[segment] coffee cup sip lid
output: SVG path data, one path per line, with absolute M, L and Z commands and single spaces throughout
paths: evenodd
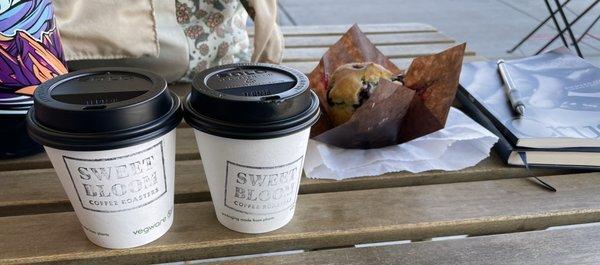
M 313 125 L 319 117 L 319 102 L 315 93 L 308 89 L 308 78 L 300 72 L 294 69 L 278 65 L 255 63 L 240 63 L 219 66 L 202 71 L 194 78 L 191 91 L 184 103 L 186 122 L 196 129 L 214 135 L 237 139 L 262 139 L 280 137 L 300 131 Z
M 175 128 L 181 120 L 182 116 L 179 98 L 167 89 L 166 81 L 158 75 L 148 71 L 132 68 L 110 67 L 112 68 L 100 68 L 78 71 L 56 77 L 38 86 L 34 94 L 34 104 L 27 115 L 28 131 L 32 138 L 43 145 L 66 150 L 104 150 L 131 146 L 163 135 Z

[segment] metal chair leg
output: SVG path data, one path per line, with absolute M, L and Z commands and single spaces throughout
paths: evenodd
M 569 23 L 565 14 L 562 7 L 561 8 L 559 0 L 554 0 L 554 1 L 558 8 L 559 13 L 564 23 L 570 38 L 573 43 L 573 47 L 574 46 L 578 56 L 582 58 L 583 58 L 581 51 L 576 38 L 575 37 L 574 33 L 573 33 Z
M 600 14 L 588 27 L 583 33 L 577 40 L 578 43 L 582 40 L 595 25 L 600 19 Z M 600 41 L 600 38 L 594 36 L 594 38 Z
M 523 38 L 513 47 L 511 49 L 507 50 L 507 53 L 512 53 L 534 34 L 543 26 L 545 25 L 545 23 L 549 21 L 553 15 L 554 15 L 559 11 L 557 10 L 556 10 L 552 12 L 552 15 L 547 17 L 541 22 L 531 31 Z M 571 1 L 572 0 L 566 0 L 562 5 L 563 7 Z
M 598 0 L 586 8 L 583 12 L 570 23 L 569 22 L 569 26 L 572 26 L 576 24 L 579 20 L 580 19 L 591 10 L 594 6 L 600 2 L 600 0 Z M 562 34 L 567 30 L 565 29 L 561 29 L 563 30 L 560 30 L 559 34 L 557 34 L 548 42 L 540 49 L 534 54 L 536 55 L 540 53 L 546 49 L 549 46 Z
M 556 28 L 559 32 L 562 32 L 561 28 L 558 22 L 550 5 L 549 0 L 544 0 L 544 2 L 546 6 L 548 11 L 551 15 L 552 20 Z M 564 45 L 564 46 L 568 47 L 569 46 L 567 42 L 562 33 L 558 33 L 560 34 L 560 37 Z M 562 7 L 561 9 L 558 10 L 562 10 Z

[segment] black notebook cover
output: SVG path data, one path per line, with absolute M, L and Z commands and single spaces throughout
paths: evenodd
M 468 97 L 463 87 L 459 85 L 459 89 L 456 96 L 463 106 L 466 113 L 477 122 L 494 134 L 499 138 L 498 142 L 494 146 L 494 148 L 501 158 L 506 162 L 510 155 L 513 150 L 513 147 L 510 143 L 491 121 Z

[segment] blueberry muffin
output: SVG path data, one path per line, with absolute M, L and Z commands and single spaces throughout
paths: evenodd
M 369 97 L 376 87 L 381 78 L 394 80 L 395 76 L 391 72 L 380 65 L 372 62 L 366 62 L 362 63 L 352 63 L 342 65 L 335 70 L 330 78 L 327 97 L 330 107 L 330 117 L 335 127 L 349 120 L 357 108 L 361 106 Z

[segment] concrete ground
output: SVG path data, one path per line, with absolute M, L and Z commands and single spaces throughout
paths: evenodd
M 460 41 L 466 41 L 470 49 L 481 55 L 491 59 L 506 58 L 514 58 L 532 55 L 557 33 L 552 21 L 548 21 L 541 29 L 512 54 L 506 52 L 528 33 L 549 14 L 543 0 L 387 0 L 279 0 L 279 20 L 281 25 L 309 25 L 367 23 L 388 23 L 419 22 L 432 25 L 442 32 Z M 600 20 L 583 38 L 580 44 L 584 57 L 600 67 Z M 574 25 L 573 29 L 576 36 L 580 36 L 591 23 L 600 16 L 600 4 L 598 4 Z M 596 0 L 573 0 L 566 5 L 565 13 L 570 21 Z M 554 48 L 562 45 L 561 39 L 557 39 L 549 48 Z M 568 39 L 566 32 L 564 37 Z

